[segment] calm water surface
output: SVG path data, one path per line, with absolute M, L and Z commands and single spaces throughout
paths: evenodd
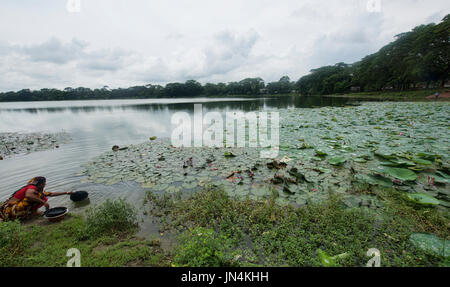
M 26 183 L 28 179 L 38 175 L 46 176 L 48 180 L 47 190 L 53 192 L 83 190 L 89 191 L 91 203 L 98 203 L 105 199 L 125 196 L 140 205 L 144 194 L 138 183 L 122 183 L 111 186 L 95 185 L 91 183 L 80 183 L 81 178 L 76 176 L 81 169 L 82 164 L 110 149 L 114 145 L 121 146 L 140 143 L 147 140 L 151 136 L 170 137 L 172 129 L 171 118 L 173 113 L 181 111 L 193 113 L 194 103 L 203 103 L 203 112 L 214 111 L 222 112 L 233 111 L 257 111 L 273 108 L 282 108 L 330 106 L 341 106 L 351 100 L 340 98 L 306 97 L 251 98 L 212 98 L 178 99 L 122 100 L 80 101 L 0 103 L 0 132 L 68 132 L 72 138 L 71 143 L 63 145 L 58 149 L 33 153 L 9 158 L 0 162 L 0 201 L 4 200 L 13 192 Z M 75 205 L 65 196 L 50 199 L 50 206 L 64 205 L 73 210 L 83 210 Z

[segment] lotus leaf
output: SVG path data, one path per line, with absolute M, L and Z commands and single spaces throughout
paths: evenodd
M 412 233 L 409 238 L 410 242 L 416 247 L 423 250 L 436 255 L 440 256 L 449 257 L 450 255 L 450 241 L 442 239 L 433 234 L 425 233 Z
M 432 165 L 432 162 L 431 161 L 419 158 L 414 158 L 411 160 L 417 164 L 426 165 Z
M 330 163 L 332 165 L 341 165 L 345 163 L 346 161 L 347 160 L 343 157 L 339 156 L 335 157 L 333 157 L 328 159 L 328 163 Z
M 322 266 L 327 267 L 335 267 L 339 266 L 337 262 L 338 259 L 343 259 L 349 256 L 349 254 L 347 253 L 343 253 L 332 257 L 324 251 L 320 249 L 317 249 L 317 254 L 322 264 Z
M 439 205 L 440 203 L 440 201 L 433 197 L 427 194 L 421 193 L 411 193 L 413 194 L 408 194 L 406 195 L 408 200 L 412 202 L 420 205 L 429 206 Z
M 387 167 L 382 167 L 377 170 L 381 172 L 382 173 L 387 174 L 392 177 L 403 181 L 414 181 L 417 179 L 417 175 L 412 171 L 408 169 L 403 168 Z

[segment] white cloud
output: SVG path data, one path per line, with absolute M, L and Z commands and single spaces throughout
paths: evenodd
M 75 39 L 68 43 L 62 43 L 58 38 L 53 37 L 48 40 L 42 43 L 34 45 L 27 45 L 22 47 L 18 46 L 19 51 L 28 57 L 30 61 L 37 62 L 48 62 L 58 64 L 64 64 L 81 57 L 84 55 L 84 50 L 87 46 L 87 43 L 79 40 Z
M 112 71 L 114 71 L 125 68 L 127 64 L 131 64 L 135 61 L 132 59 L 133 53 L 129 52 L 119 49 L 103 49 L 83 54 L 79 59 L 77 67 L 87 70 Z

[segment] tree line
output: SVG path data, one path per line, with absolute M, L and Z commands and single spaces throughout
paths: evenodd
M 312 70 L 309 74 L 299 79 L 296 84 L 297 89 L 303 94 L 326 94 L 345 93 L 355 91 L 377 91 L 390 90 L 401 91 L 420 88 L 443 87 L 450 77 L 450 13 L 438 24 L 422 25 L 415 27 L 412 31 L 395 35 L 396 39 L 373 54 L 365 57 L 360 61 L 352 64 L 338 63 L 333 66 L 327 66 Z
M 110 89 L 106 86 L 100 89 L 93 89 L 82 87 L 74 88 L 68 87 L 62 90 L 54 89 L 47 89 L 35 90 L 25 89 L 15 92 L 8 92 L 0 93 L 0 101 L 42 101 L 65 100 L 118 99 L 177 98 L 204 96 L 218 96 L 241 95 L 257 96 L 263 94 L 278 94 L 299 93 L 305 95 L 320 95 L 361 91 L 403 90 L 441 86 L 449 79 L 450 71 L 450 13 L 438 24 L 419 25 L 411 31 L 397 35 L 395 40 L 375 53 L 365 57 L 360 61 L 352 64 L 338 63 L 332 66 L 326 66 L 311 70 L 309 74 L 302 77 L 297 81 L 291 81 L 288 76 L 284 76 L 278 81 L 266 83 L 260 78 L 247 78 L 238 82 L 220 83 L 207 83 L 203 85 L 194 80 L 189 80 L 183 83 L 169 83 L 164 86 L 151 84 L 126 88 Z
M 35 90 L 25 89 L 15 92 L 0 93 L 0 101 L 43 101 L 66 100 L 84 100 L 107 99 L 138 99 L 161 98 L 185 98 L 203 96 L 249 95 L 254 96 L 266 93 L 265 88 L 265 82 L 260 78 L 248 78 L 238 82 L 222 83 L 213 84 L 209 83 L 202 85 L 194 80 L 189 80 L 184 83 L 169 83 L 164 86 L 150 84 L 143 86 L 136 86 L 125 88 L 110 89 L 107 85 L 100 89 L 93 89 L 82 87 L 74 88 L 68 87 L 62 90 L 56 89 L 47 89 Z M 272 88 L 271 93 L 290 93 L 295 83 L 290 81 L 288 76 L 284 76 L 281 80 L 283 88 L 278 91 Z M 266 86 L 270 87 L 272 83 L 270 83 Z

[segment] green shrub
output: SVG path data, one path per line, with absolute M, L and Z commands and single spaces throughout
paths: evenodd
M 14 260 L 14 254 L 19 254 L 22 249 L 22 244 L 25 238 L 23 230 L 21 223 L 17 220 L 13 221 L 8 221 L 6 222 L 0 221 L 0 266 L 6 266 L 10 265 Z
M 136 209 L 129 203 L 122 199 L 114 200 L 114 201 L 107 199 L 105 202 L 98 206 L 88 209 L 86 213 L 86 223 L 87 235 L 97 237 L 103 235 L 122 235 L 127 234 L 135 230 L 138 226 Z
M 21 241 L 21 234 L 22 228 L 20 222 L 17 220 L 13 221 L 8 221 L 6 222 L 0 221 L 0 248 L 9 247 L 16 245 L 18 241 Z
M 175 265 L 179 266 L 200 267 L 221 267 L 238 266 L 237 262 L 234 262 L 230 239 L 223 235 L 217 233 L 212 229 L 198 227 L 190 231 L 187 231 L 182 234 L 180 242 L 174 260 Z

